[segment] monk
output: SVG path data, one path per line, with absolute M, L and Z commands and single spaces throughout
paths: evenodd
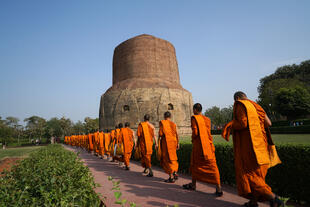
M 194 114 L 191 118 L 192 138 L 192 151 L 190 169 L 192 176 L 192 183 L 187 184 L 183 185 L 184 189 L 192 190 L 196 190 L 196 180 L 216 185 L 216 189 L 215 196 L 222 196 L 223 194 L 220 182 L 220 176 L 216 161 L 215 152 L 215 148 L 213 143 L 213 139 L 211 135 L 211 120 L 202 114 L 202 105 L 199 103 L 195 103 L 193 107 Z
M 178 178 L 177 172 L 178 170 L 178 160 L 176 151 L 179 149 L 179 138 L 178 136 L 176 124 L 170 120 L 171 118 L 171 113 L 168 111 L 164 113 L 164 118 L 165 120 L 160 121 L 159 126 L 159 145 L 161 150 L 160 163 L 166 173 L 169 174 L 169 178 L 164 182 L 170 183 L 174 183 Z
M 115 162 L 116 160 L 116 156 L 114 154 L 114 149 L 116 142 L 117 144 L 116 139 L 116 129 L 118 129 L 118 125 L 116 125 L 114 130 L 113 128 L 111 131 L 111 140 L 110 147 L 110 151 L 112 158 L 111 162 Z
M 105 153 L 104 144 L 104 135 L 103 130 L 100 130 L 99 133 L 99 151 L 100 157 L 102 160 Z
M 125 166 L 125 170 L 130 170 L 129 165 L 130 160 L 133 148 L 135 141 L 135 137 L 134 132 L 131 128 L 130 130 L 130 123 L 128 122 L 125 123 L 125 128 L 122 128 L 121 131 L 121 138 L 124 148 L 124 152 L 123 159 Z
M 88 137 L 89 145 L 88 145 L 89 147 L 88 150 L 90 154 L 93 150 L 93 146 L 94 148 L 93 144 L 92 133 L 88 133 Z
M 271 126 L 271 122 L 262 107 L 253 101 L 249 100 L 244 92 L 239 91 L 234 94 L 234 99 L 233 120 L 226 125 L 222 133 L 222 135 L 228 142 L 231 129 L 233 130 L 233 139 L 235 164 L 236 180 L 239 195 L 251 200 L 243 205 L 250 207 L 258 207 L 258 201 L 269 201 L 271 207 L 284 206 L 283 202 L 275 195 L 265 181 L 265 177 L 269 168 L 278 164 L 281 163 L 272 140 L 268 127 Z
M 110 130 L 106 130 L 106 133 L 104 133 L 104 142 L 105 154 L 107 157 L 108 160 L 110 156 L 111 155 L 109 149 L 110 144 L 111 140 L 111 135 L 109 131 Z
M 121 123 L 119 123 L 115 133 L 116 139 L 116 143 L 118 147 L 122 146 L 123 145 L 121 135 L 122 130 L 123 126 L 123 124 Z M 123 154 L 119 155 L 115 155 L 115 159 L 119 162 L 119 166 L 121 166 L 123 161 Z
M 150 117 L 147 113 L 144 117 L 144 122 L 139 123 L 137 131 L 138 143 L 141 153 L 142 158 L 141 161 L 142 167 L 144 167 L 145 168 L 143 172 L 143 173 L 147 173 L 147 171 L 150 172 L 146 175 L 149 177 L 153 177 L 153 172 L 151 168 L 151 156 L 153 152 L 153 140 L 154 140 L 156 148 L 158 147 L 156 138 L 155 133 L 155 128 L 149 121 Z

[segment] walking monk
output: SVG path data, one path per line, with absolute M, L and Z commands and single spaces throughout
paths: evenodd
M 114 149 L 116 142 L 117 144 L 116 139 L 116 130 L 118 127 L 116 124 L 115 129 L 112 129 L 111 132 L 110 137 L 111 135 L 110 148 L 110 153 L 112 157 L 111 163 L 112 161 L 113 163 L 116 159 L 116 158 L 114 154 Z
M 109 130 L 106 130 L 106 133 L 104 133 L 104 144 L 105 154 L 107 157 L 108 160 L 110 156 L 111 155 L 109 149 L 110 144 L 111 140 L 111 138 Z
M 200 103 L 196 103 L 193 107 L 194 114 L 191 118 L 192 136 L 192 151 L 190 169 L 192 176 L 192 183 L 187 184 L 183 185 L 184 189 L 192 190 L 196 190 L 196 180 L 216 185 L 216 189 L 215 196 L 222 196 L 223 194 L 221 187 L 220 180 L 220 176 L 216 161 L 215 152 L 215 148 L 213 144 L 213 139 L 211 135 L 211 123 L 210 119 L 202 115 L 202 107 Z
M 99 153 L 101 157 L 102 160 L 104 155 L 105 154 L 104 141 L 104 134 L 103 130 L 100 130 L 99 135 Z
M 87 146 L 89 147 L 88 150 L 90 154 L 92 152 L 94 147 L 93 144 L 92 134 L 89 132 L 87 136 L 88 136 L 88 141 L 89 145 Z
M 178 171 L 178 160 L 176 152 L 177 149 L 179 149 L 179 138 L 178 136 L 176 124 L 174 123 L 170 120 L 171 116 L 171 113 L 167 111 L 164 115 L 165 120 L 160 121 L 159 126 L 160 126 L 159 131 L 159 144 L 161 151 L 160 163 L 166 173 L 169 174 L 169 178 L 164 182 L 173 183 L 178 179 L 177 171 Z
M 234 101 L 235 99 L 233 114 L 233 121 L 229 122 L 223 129 L 222 135 L 228 142 L 231 129 L 233 130 L 234 157 L 235 163 L 236 181 L 239 195 L 250 200 L 249 202 L 244 204 L 245 206 L 252 207 L 258 206 L 258 201 L 270 201 L 270 206 L 273 207 L 284 206 L 283 202 L 275 195 L 265 181 L 265 177 L 269 168 L 281 162 L 277 155 L 277 153 L 272 141 L 269 130 L 265 131 L 272 124 L 262 107 L 253 101 L 248 99 L 245 93 L 239 91 L 234 94 Z
M 141 155 L 142 157 L 141 161 L 142 167 L 144 167 L 145 168 L 143 173 L 147 173 L 147 171 L 150 172 L 146 175 L 149 177 L 153 177 L 153 172 L 151 168 L 151 156 L 153 152 L 153 139 L 155 142 L 156 149 L 158 147 L 155 134 L 155 127 L 150 123 L 149 122 L 150 117 L 147 113 L 144 117 L 144 122 L 141 122 L 138 126 L 137 132 L 138 142 L 139 147 L 141 151 Z
M 121 131 L 121 137 L 124 148 L 124 152 L 123 159 L 125 166 L 125 170 L 130 170 L 129 165 L 130 160 L 132 152 L 132 151 L 135 141 L 134 131 L 128 127 L 130 127 L 129 121 L 125 123 L 125 128 L 122 128 Z

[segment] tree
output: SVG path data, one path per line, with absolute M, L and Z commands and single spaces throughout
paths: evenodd
M 48 121 L 47 122 L 46 133 L 46 137 L 51 137 L 53 136 L 58 137 L 62 136 L 63 131 L 61 125 L 61 124 L 58 118 L 54 117 L 52 118 Z
M 209 108 L 205 111 L 205 115 L 211 119 L 211 124 L 214 126 L 222 126 L 226 124 L 227 123 L 232 120 L 233 108 L 232 106 L 227 107 L 229 108 L 224 108 L 220 109 L 220 108 L 216 106 L 212 106 L 214 107 Z
M 89 117 L 86 117 L 84 120 L 85 124 L 85 128 L 86 132 L 90 132 L 96 130 L 100 129 L 99 128 L 99 118 L 93 119 Z
M 275 100 L 276 96 L 281 88 L 294 88 L 297 86 L 304 88 L 310 92 L 310 60 L 308 60 L 303 62 L 298 65 L 292 64 L 294 65 L 287 65 L 280 67 L 272 74 L 265 77 L 260 80 L 260 84 L 258 87 L 259 96 L 258 98 L 258 102 L 265 110 L 268 115 L 272 120 L 276 120 L 281 118 L 281 114 L 276 110 L 277 106 Z
M 6 117 L 6 121 L 5 121 L 8 126 L 13 128 L 16 129 L 18 125 L 19 119 L 15 117 L 9 116 L 10 117 Z
M 41 140 L 43 133 L 44 135 L 46 124 L 46 120 L 43 118 L 36 116 L 32 116 L 23 120 L 26 122 L 26 129 L 30 132 L 29 135 L 29 139 L 32 138 L 39 137 Z
M 74 134 L 78 134 L 87 133 L 85 131 L 85 127 L 83 123 L 80 121 L 76 122 L 73 126 L 73 132 Z
M 293 88 L 281 88 L 277 93 L 275 99 L 276 106 L 276 110 L 282 115 L 287 117 L 288 120 L 292 120 L 301 117 L 303 117 L 310 114 L 310 93 L 306 89 L 299 86 L 297 86 Z

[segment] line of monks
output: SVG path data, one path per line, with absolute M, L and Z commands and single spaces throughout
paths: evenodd
M 222 137 L 228 141 L 231 134 L 233 135 L 233 140 L 236 180 L 239 195 L 250 200 L 243 205 L 249 207 L 254 207 L 258 206 L 258 202 L 265 201 L 269 201 L 271 207 L 284 206 L 283 202 L 275 195 L 265 181 L 265 177 L 269 168 L 281 163 L 276 150 L 275 146 L 272 141 L 269 129 L 271 122 L 262 107 L 253 101 L 248 99 L 245 93 L 239 91 L 234 94 L 234 99 L 233 120 L 226 124 L 222 132 Z M 147 113 L 144 117 L 144 121 L 139 124 L 137 130 L 137 139 L 135 139 L 135 135 L 128 122 L 126 122 L 124 128 L 121 123 L 114 130 L 99 131 L 85 135 L 74 135 L 65 137 L 65 143 L 69 145 L 84 148 L 102 158 L 105 157 L 113 162 L 124 163 L 124 169 L 129 170 L 130 159 L 133 151 L 135 152 L 134 157 L 141 160 L 141 164 L 144 169 L 143 173 L 147 174 L 148 177 L 153 177 L 153 172 L 151 166 L 151 157 L 153 153 L 153 146 L 155 143 L 156 154 L 164 170 L 170 177 L 164 181 L 168 183 L 174 183 L 178 178 L 178 164 L 177 151 L 179 148 L 179 138 L 176 124 L 171 121 L 171 112 L 164 112 L 164 119 L 159 124 L 158 141 L 155 134 L 155 127 L 149 122 L 150 117 Z M 194 191 L 196 190 L 196 182 L 199 181 L 215 185 L 216 189 L 215 196 L 222 196 L 223 192 L 221 187 L 220 174 L 216 163 L 215 150 L 211 133 L 211 120 L 202 114 L 202 104 L 196 103 L 193 107 L 194 114 L 191 118 L 192 138 L 192 148 L 190 170 L 193 182 L 183 185 L 183 189 Z

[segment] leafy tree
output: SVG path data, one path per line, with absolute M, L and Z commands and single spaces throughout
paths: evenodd
M 85 128 L 86 132 L 90 132 L 96 130 L 100 129 L 99 128 L 99 118 L 93 119 L 89 117 L 86 117 L 84 120 L 85 124 Z
M 294 65 L 287 65 L 280 67 L 272 74 L 261 79 L 260 84 L 258 88 L 259 95 L 258 99 L 258 103 L 263 107 L 271 119 L 274 120 L 281 118 L 281 113 L 279 113 L 278 107 L 276 101 L 276 97 L 279 92 L 279 90 L 283 88 L 292 89 L 298 86 L 307 90 L 310 92 L 310 60 L 308 60 L 303 62 L 298 65 L 292 64 Z
M 232 106 L 227 107 L 229 108 L 224 108 L 220 109 L 220 108 L 216 106 L 212 106 L 214 107 L 209 108 L 205 111 L 205 115 L 211 119 L 211 124 L 214 126 L 222 126 L 226 124 L 227 123 L 232 120 L 233 108 Z
M 84 124 L 80 121 L 79 121 L 73 125 L 73 132 L 74 134 L 78 134 L 87 133 L 85 132 L 85 128 Z
M 39 137 L 41 140 L 43 133 L 44 135 L 46 124 L 46 120 L 44 118 L 37 116 L 32 116 L 23 120 L 26 122 L 26 128 L 29 132 L 29 139 L 32 138 Z
M 310 94 L 306 89 L 299 86 L 297 86 L 293 88 L 281 88 L 278 92 L 275 98 L 276 108 L 276 109 L 281 115 L 286 116 L 288 120 L 292 120 L 302 116 L 305 116 L 310 114 Z
M 46 137 L 51 137 L 53 136 L 58 137 L 62 136 L 63 131 L 60 123 L 59 119 L 55 117 L 51 118 L 51 119 L 47 121 L 46 133 Z

